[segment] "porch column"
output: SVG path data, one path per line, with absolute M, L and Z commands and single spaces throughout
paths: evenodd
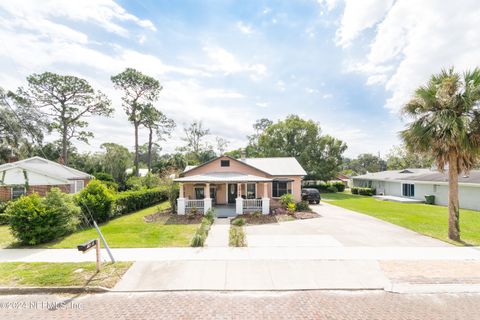
M 177 200 L 177 214 L 180 215 L 184 215 L 186 210 L 185 211 L 186 205 L 184 195 L 183 183 L 180 183 L 179 186 L 179 197 Z
M 262 201 L 262 214 L 269 214 L 270 212 L 270 198 L 268 197 L 268 193 L 267 184 L 268 183 L 264 182 L 264 185 Z
M 212 200 L 210 197 L 210 183 L 206 183 L 206 186 L 204 192 L 205 196 L 204 201 L 204 214 L 206 214 L 212 207 Z
M 237 186 L 237 190 L 236 207 L 236 214 L 243 214 L 243 200 L 241 196 L 241 183 L 238 183 Z

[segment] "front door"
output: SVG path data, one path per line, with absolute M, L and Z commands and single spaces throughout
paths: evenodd
M 237 184 L 228 184 L 228 203 L 234 203 L 236 202 L 237 192 Z

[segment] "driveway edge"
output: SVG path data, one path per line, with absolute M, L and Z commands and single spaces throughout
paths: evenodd
M 110 292 L 111 289 L 99 286 L 89 286 L 85 287 L 75 286 L 67 286 L 65 287 L 0 287 L 0 295 L 13 295 L 36 294 L 42 293 L 44 294 L 67 293 L 73 294 L 86 293 L 103 293 Z

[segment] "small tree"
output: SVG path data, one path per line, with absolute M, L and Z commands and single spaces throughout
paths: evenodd
M 112 214 L 114 199 L 112 191 L 99 180 L 92 180 L 77 196 L 76 201 L 82 210 L 84 216 L 91 224 L 95 219 L 98 223 L 108 221 Z
M 176 201 L 179 195 L 179 187 L 178 183 L 175 182 L 172 177 L 176 176 L 175 175 L 175 173 L 172 169 L 171 171 L 165 173 L 161 178 L 161 182 L 160 184 L 161 188 L 166 190 L 167 192 L 168 198 L 172 212 L 176 213 L 177 211 L 177 203 Z
M 41 198 L 37 193 L 22 197 L 10 203 L 6 210 L 6 215 L 9 220 L 9 224 L 13 234 L 22 244 L 35 245 L 51 241 L 74 231 L 78 223 L 78 218 L 80 214 L 80 209 L 73 201 L 71 196 L 63 193 L 57 188 L 53 188 L 47 193 L 45 198 Z

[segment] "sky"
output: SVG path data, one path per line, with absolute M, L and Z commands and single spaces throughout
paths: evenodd
M 127 119 L 121 104 L 121 92 L 114 90 L 110 78 L 130 66 L 159 80 L 164 87 L 155 106 L 178 124 L 171 138 L 160 143 L 164 152 L 171 152 L 182 145 L 183 127 L 195 120 L 201 120 L 212 133 L 208 138 L 213 145 L 217 135 L 230 141 L 229 149 L 245 146 L 255 120 L 261 118 L 280 120 L 292 113 L 319 123 L 323 133 L 332 135 L 348 143 L 346 155 L 352 157 L 362 153 L 386 154 L 395 145 L 401 144 L 397 134 L 406 124 L 399 111 L 417 87 L 443 68 L 455 66 L 460 72 L 479 65 L 480 49 L 480 2 L 476 0 L 321 0 L 273 1 L 251 0 L 162 1 L 156 0 L 128 1 L 98 0 L 67 1 L 57 0 L 1 0 L 0 5 L 0 86 L 10 91 L 25 85 L 27 75 L 48 71 L 82 77 L 111 98 L 116 111 L 113 118 L 91 117 L 89 129 L 96 135 L 89 145 L 82 142 L 75 143 L 80 151 L 96 151 L 103 142 L 117 142 L 133 149 L 133 128 Z M 140 141 L 145 143 L 147 136 L 145 131 Z

